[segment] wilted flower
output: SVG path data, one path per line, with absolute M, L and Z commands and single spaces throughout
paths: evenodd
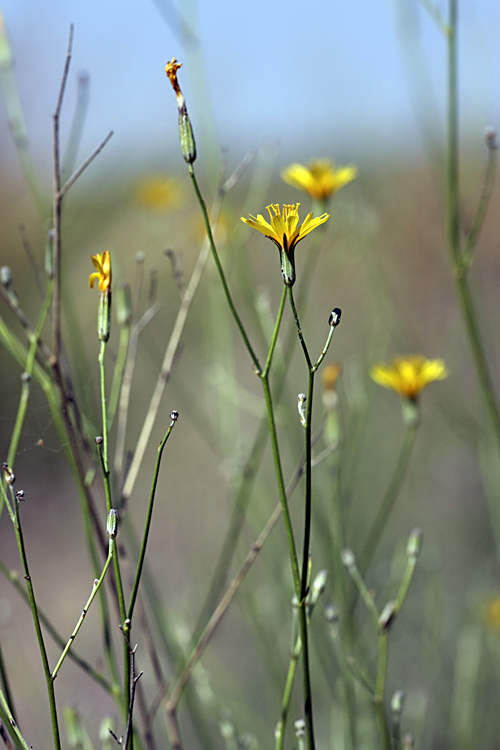
M 357 174 L 357 168 L 352 165 L 337 167 L 331 162 L 327 160 L 314 160 L 307 166 L 296 163 L 292 164 L 281 172 L 282 179 L 287 183 L 309 194 L 313 199 L 326 201 L 329 197 L 337 192 L 345 185 L 354 180 Z
M 372 368 L 370 374 L 372 379 L 381 386 L 394 390 L 402 396 L 410 400 L 415 401 L 423 389 L 431 382 L 435 380 L 441 380 L 447 377 L 448 372 L 442 359 L 429 360 L 422 356 L 396 357 L 391 365 L 379 364 Z
M 271 223 L 267 222 L 262 215 L 252 216 L 248 219 L 241 216 L 241 220 L 262 233 L 272 241 L 278 248 L 280 252 L 282 271 L 285 283 L 290 287 L 295 283 L 295 260 L 294 255 L 296 245 L 308 234 L 314 229 L 329 219 L 329 214 L 325 213 L 313 220 L 312 213 L 308 213 L 303 223 L 299 225 L 298 209 L 300 204 L 284 205 L 281 213 L 279 204 L 272 204 L 267 207 Z

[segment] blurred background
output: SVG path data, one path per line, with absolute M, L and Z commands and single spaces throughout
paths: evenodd
M 111 129 L 114 137 L 65 198 L 63 221 L 63 277 L 64 331 L 78 399 L 90 427 L 99 433 L 99 380 L 95 326 L 98 293 L 89 293 L 90 255 L 111 250 L 115 280 L 144 278 L 138 310 L 146 310 L 150 277 L 157 286 L 159 309 L 141 337 L 126 448 L 135 446 L 180 302 L 165 248 L 173 248 L 189 280 L 203 239 L 202 221 L 179 150 L 175 99 L 163 70 L 173 56 L 183 63 L 179 76 L 197 138 L 199 157 L 195 166 L 209 206 L 223 165 L 229 174 L 250 151 L 254 159 L 223 204 L 219 242 L 230 285 L 262 355 L 266 316 L 274 316 L 282 287 L 276 248 L 240 221 L 240 216 L 261 213 L 270 202 L 301 202 L 301 215 L 310 209 L 309 198 L 279 180 L 282 167 L 320 157 L 358 167 L 358 178 L 335 196 L 302 321 L 310 349 L 320 352 L 332 306 L 344 311 L 327 360 L 343 365 L 338 388 L 346 438 L 344 504 L 347 544 L 358 550 L 392 475 L 403 433 L 399 398 L 369 381 L 369 366 L 396 355 L 417 353 L 445 359 L 450 377 L 422 394 L 422 423 L 406 480 L 368 577 L 381 605 L 394 593 L 408 532 L 416 525 L 424 530 L 424 546 L 415 584 L 391 638 L 388 691 L 406 691 L 405 727 L 416 735 L 420 747 L 442 748 L 451 737 L 455 747 L 496 747 L 500 656 L 499 549 L 492 527 L 500 499 L 499 462 L 494 454 L 456 298 L 446 243 L 444 178 L 446 59 L 444 40 L 421 4 L 408 0 L 313 2 L 146 1 L 2 0 L 0 8 L 14 56 L 14 69 L 33 160 L 50 207 L 52 184 L 52 125 L 71 23 L 75 25 L 73 55 L 62 114 L 61 137 L 66 163 L 79 165 Z M 158 444 L 174 407 L 182 414 L 166 454 L 148 557 L 179 642 L 186 643 L 202 607 L 232 512 L 235 478 L 248 453 L 262 407 L 261 393 L 209 263 L 189 315 L 176 367 L 168 386 L 130 506 L 130 515 L 141 529 Z M 288 658 L 291 585 L 283 529 L 279 524 L 208 651 L 197 679 L 201 703 L 209 717 L 230 717 L 239 734 L 255 734 L 262 748 L 271 745 Z M 22 509 L 37 595 L 63 634 L 69 634 L 90 591 L 92 576 L 80 531 L 80 511 L 62 448 L 43 394 L 34 387 L 15 471 L 29 501 Z M 459 33 L 463 230 L 471 224 L 483 179 L 486 154 L 483 131 L 500 120 L 500 6 L 496 0 L 461 0 Z M 4 99 L 0 96 L 0 264 L 12 267 L 15 289 L 27 318 L 35 322 L 41 303 L 18 229 L 22 225 L 41 275 L 48 224 L 27 189 L 11 135 Z M 0 579 L 0 641 L 12 680 L 21 727 L 37 746 L 51 741 L 43 680 L 29 611 L 4 579 Z M 471 275 L 494 378 L 498 382 L 500 342 L 498 311 L 500 218 L 497 183 Z M 60 705 L 77 705 L 94 743 L 103 714 L 116 715 L 114 703 L 68 662 L 56 681 Z M 262 528 L 277 499 L 271 462 L 264 460 L 232 573 Z M 296 352 L 278 426 L 288 441 L 284 467 L 289 477 L 300 459 L 301 445 L 294 412 L 296 393 L 305 389 L 303 363 Z M 18 403 L 20 368 L 3 349 L 0 354 L 0 448 L 6 456 Z M 335 661 L 321 673 L 322 651 L 315 655 L 321 738 L 331 737 L 329 683 L 337 684 Z M 101 659 L 97 612 L 91 611 L 79 638 L 78 649 L 99 666 Z M 5 512 L 0 523 L 0 559 L 11 568 L 20 569 L 12 528 Z M 313 569 L 330 568 L 332 552 L 318 522 Z M 327 520 L 334 467 L 329 465 L 316 489 Z M 310 259 L 306 240 L 297 248 L 297 287 Z M 373 639 L 360 614 L 365 656 L 373 660 Z M 155 695 L 150 664 L 142 664 L 146 695 Z M 109 361 L 116 359 L 119 338 L 114 328 Z M 17 332 L 17 324 L 4 306 L 0 312 Z M 214 747 L 223 746 L 219 733 L 211 727 Z M 336 601 L 331 585 L 324 601 Z M 472 717 L 463 731 L 463 711 Z M 73 140 L 77 121 L 82 138 Z M 445 16 L 447 3 L 436 3 Z

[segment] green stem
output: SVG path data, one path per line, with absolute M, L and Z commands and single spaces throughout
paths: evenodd
M 307 364 L 308 368 L 311 370 L 313 366 L 310 358 L 308 350 L 303 337 L 301 326 L 297 311 L 294 300 L 293 292 L 291 286 L 287 286 L 288 294 L 290 303 L 294 318 L 296 324 L 298 337 L 302 347 Z
M 98 444 L 98 452 L 102 470 L 105 493 L 107 514 L 111 511 L 112 507 L 110 480 L 108 465 L 108 441 L 105 364 L 106 341 L 101 341 L 99 357 L 101 392 L 102 422 L 102 446 Z M 127 619 L 124 594 L 119 562 L 119 555 L 117 554 L 112 556 L 116 584 L 121 625 L 124 636 L 128 633 Z M 123 642 L 123 661 L 124 665 L 123 686 L 123 709 L 125 716 L 125 721 L 127 720 L 130 697 L 130 650 L 125 636 Z
M 136 573 L 130 600 L 127 617 L 130 622 L 129 629 L 131 628 L 134 609 L 143 567 L 150 528 L 152 518 L 154 501 L 159 474 L 163 450 L 177 420 L 177 416 L 172 421 L 158 449 L 157 458 L 150 495 L 149 503 L 141 548 L 137 565 Z
M 9 725 L 14 731 L 17 738 L 25 750 L 32 750 L 28 744 L 23 737 L 18 727 L 13 715 L 11 711 L 8 703 L 1 689 L 0 691 L 0 702 L 2 706 L 8 720 Z
M 301 650 L 301 641 L 299 637 L 292 652 L 282 701 L 281 715 L 276 730 L 276 739 L 275 750 L 283 750 L 286 726 L 296 670 Z
M 73 631 L 65 647 L 57 664 L 52 673 L 52 679 L 55 679 L 59 670 L 71 647 L 82 625 L 88 611 L 93 601 L 103 582 L 113 556 L 114 548 L 114 540 L 110 538 L 108 556 L 106 561 L 100 578 L 94 583 L 91 594 Z
M 15 519 L 14 528 L 22 562 L 25 580 L 26 580 L 31 609 L 45 676 L 50 708 L 51 719 L 55 750 L 61 750 L 61 746 L 54 687 L 40 623 L 33 586 L 30 574 L 20 519 L 19 510 L 19 501 L 14 497 Z
M 192 164 L 189 164 L 189 172 L 198 201 L 201 209 L 212 254 L 223 288 L 230 309 L 248 352 L 252 360 L 257 374 L 262 375 L 262 370 L 260 364 L 247 335 L 244 327 L 234 305 L 225 277 L 212 234 L 208 212 L 197 182 Z
M 481 200 L 476 217 L 477 230 L 472 233 L 462 256 L 461 250 L 460 235 L 458 121 L 457 27 L 457 0 L 450 0 L 449 10 L 449 27 L 447 36 L 448 70 L 448 99 L 447 116 L 448 138 L 447 165 L 447 209 L 448 241 L 460 304 L 484 400 L 489 413 L 497 441 L 500 447 L 500 413 L 472 298 L 466 275 L 467 268 L 463 266 L 463 261 L 470 262 L 473 250 L 482 221 Z
M 388 633 L 385 629 L 378 635 L 378 652 L 377 673 L 374 698 L 376 716 L 382 745 L 385 750 L 391 750 L 391 742 L 386 719 L 383 702 L 387 670 L 388 652 Z
M 116 696 L 117 691 L 119 692 L 118 684 L 112 685 L 89 663 L 72 650 L 69 650 L 69 658 L 101 686 L 108 693 Z M 14 571 L 9 570 L 4 563 L 0 561 L 0 572 L 11 584 L 28 605 L 30 604 L 28 594 L 20 584 L 18 574 Z M 38 608 L 39 619 L 55 643 L 62 649 L 65 647 L 65 641 L 42 610 Z M 7 700 L 12 707 L 12 702 L 9 698 L 6 691 Z
M 12 693 L 11 693 L 9 681 L 1 647 L 0 650 L 0 679 L 3 691 L 5 695 L 5 699 L 10 707 L 13 715 L 16 713 L 15 711 Z

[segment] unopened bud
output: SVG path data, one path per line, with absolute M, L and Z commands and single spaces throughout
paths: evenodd
M 404 706 L 405 696 L 404 692 L 401 690 L 397 690 L 393 695 L 391 699 L 391 709 L 392 713 L 398 716 L 402 714 Z
M 334 625 L 338 623 L 339 619 L 339 613 L 338 609 L 331 603 L 325 606 L 324 615 L 328 623 Z
M 329 322 L 328 320 L 329 325 L 333 327 L 337 327 L 339 325 L 341 318 L 342 312 L 340 308 L 334 308 L 329 317 Z
M 11 268 L 8 266 L 2 266 L 0 269 L 0 281 L 1 285 L 8 289 L 12 282 L 13 277 Z
M 354 553 L 349 549 L 347 548 L 342 551 L 341 556 L 342 562 L 348 569 L 356 566 L 356 561 Z
M 407 557 L 418 558 L 421 550 L 422 542 L 422 531 L 420 528 L 416 528 L 411 531 L 408 541 L 407 548 Z
M 4 475 L 6 484 L 12 486 L 15 482 L 15 474 L 10 468 L 7 463 L 4 462 L 3 465 L 4 471 Z
M 103 444 L 103 438 L 102 436 L 99 436 L 95 437 L 95 443 L 98 447 L 99 446 Z
M 24 501 L 25 497 L 25 493 L 24 490 L 17 490 L 15 494 L 16 498 L 20 501 Z
M 183 102 L 182 106 L 179 109 L 179 132 L 181 151 L 184 160 L 189 164 L 195 163 L 196 155 L 196 146 L 193 131 L 185 103 Z
M 295 733 L 298 739 L 302 739 L 305 735 L 305 731 L 306 727 L 305 722 L 302 718 L 294 722 Z
M 107 342 L 110 334 L 111 316 L 111 291 L 109 288 L 99 294 L 98 321 L 98 337 L 100 341 Z
M 179 418 L 179 413 L 177 410 L 173 410 L 170 415 L 171 420 L 173 421 L 177 421 Z
M 117 535 L 118 529 L 118 511 L 115 509 L 111 509 L 108 514 L 107 521 L 107 535 L 109 539 L 115 539 Z
M 304 393 L 299 393 L 297 399 L 298 397 L 298 408 L 300 419 L 302 426 L 306 427 L 307 423 L 305 405 L 307 398 Z

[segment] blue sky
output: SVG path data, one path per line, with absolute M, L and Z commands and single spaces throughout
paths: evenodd
M 184 62 L 180 79 L 195 126 L 212 111 L 219 142 L 238 160 L 243 152 L 268 139 L 278 142 L 285 159 L 338 154 L 343 161 L 360 153 L 384 153 L 393 148 L 411 152 L 420 147 L 413 97 L 408 88 L 410 64 L 420 85 L 421 104 L 427 107 L 431 121 L 440 124 L 444 91 L 445 48 L 443 39 L 417 0 L 312 0 L 307 4 L 301 0 L 181 0 L 67 0 L 0 0 L 0 5 L 15 53 L 20 93 L 25 106 L 31 142 L 40 159 L 50 158 L 51 124 L 65 54 L 69 24 L 75 23 L 74 53 L 63 125 L 69 123 L 73 111 L 76 75 L 83 70 L 90 75 L 91 96 L 82 151 L 82 157 L 112 128 L 116 133 L 108 148 L 115 159 L 128 159 L 133 167 L 162 150 L 165 161 L 177 159 L 175 100 L 164 75 L 165 62 L 173 56 Z M 500 114 L 500 2 L 496 0 L 460 0 L 461 106 L 467 128 L 480 139 L 485 125 L 498 125 Z M 177 7 L 193 27 L 200 44 L 188 44 L 179 29 Z M 5 110 L 0 104 L 0 155 L 7 151 Z M 437 6 L 446 13 L 447 0 L 438 0 Z

